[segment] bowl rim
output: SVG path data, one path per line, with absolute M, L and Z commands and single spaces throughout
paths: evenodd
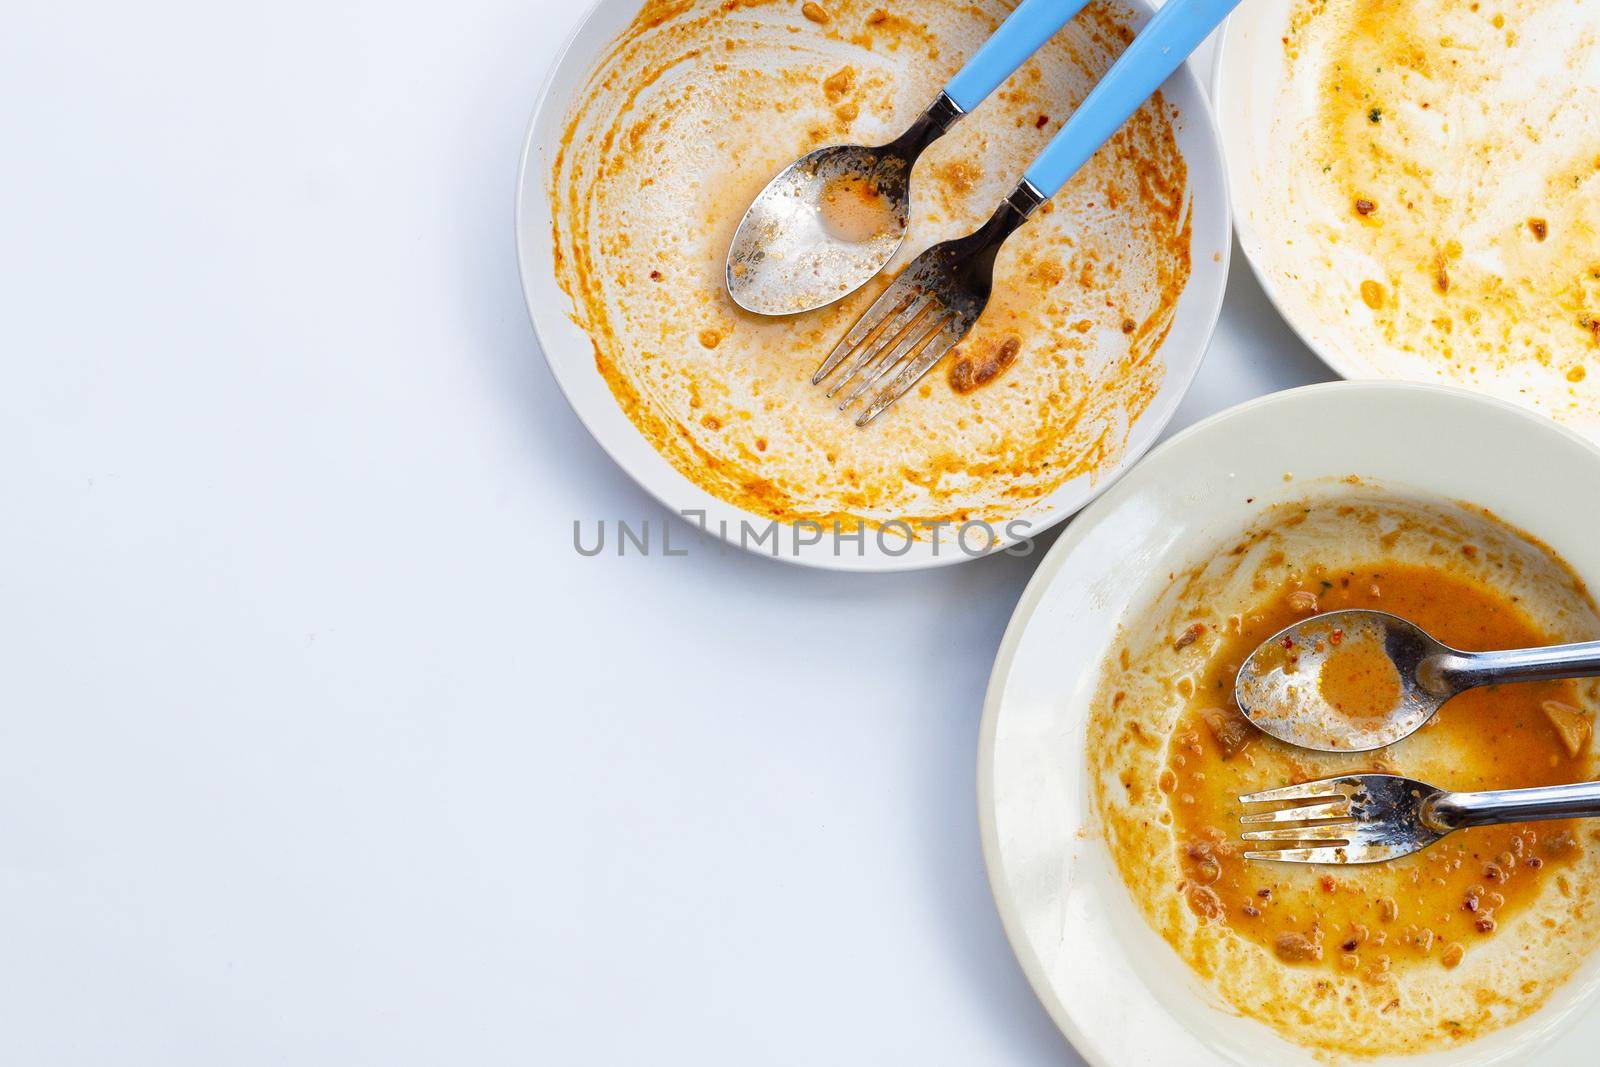
M 1065 1038 L 1091 1067 L 1126 1067 L 1080 1026 L 1072 1009 L 1056 995 L 1050 978 L 1036 955 L 1004 877 L 996 802 L 994 767 L 1001 707 L 1020 645 L 1046 595 L 1079 544 L 1139 486 L 1138 477 L 1120 479 L 1116 487 L 1086 507 L 1046 553 L 1024 589 L 1002 635 L 983 700 L 976 759 L 976 799 L 981 851 L 989 887 L 1008 945 L 1037 999 Z M 1600 472 L 1600 446 L 1575 430 L 1517 404 L 1457 386 L 1399 380 L 1369 379 L 1317 383 L 1279 391 L 1247 400 L 1202 419 L 1152 449 L 1139 466 L 1145 469 L 1167 454 L 1187 449 L 1194 438 L 1210 433 L 1215 427 L 1265 407 L 1296 403 L 1325 394 L 1396 393 L 1441 394 L 1511 415 L 1533 433 L 1549 433 L 1579 448 Z M 1542 1006 L 1517 1025 L 1536 1018 L 1547 1009 Z M 1578 981 L 1576 974 L 1557 990 Z M 1165 1009 L 1169 1005 L 1158 997 L 1153 997 Z M 1382 1056 L 1374 1062 L 1392 1062 Z
M 1344 380 L 1407 381 L 1411 379 L 1390 378 L 1374 374 L 1317 335 L 1308 317 L 1295 315 L 1279 283 L 1264 266 L 1265 244 L 1257 228 L 1249 221 L 1249 214 L 1234 198 L 1244 196 L 1243 183 L 1234 184 L 1230 169 L 1228 185 L 1235 238 L 1254 277 L 1274 309 L 1300 341 L 1332 371 Z M 1251 5 L 1242 5 L 1230 14 L 1218 32 L 1214 52 L 1214 60 L 1207 87 L 1212 106 L 1218 113 L 1230 117 L 1218 119 L 1218 137 L 1223 137 L 1223 124 L 1232 123 L 1239 109 L 1227 110 L 1223 74 L 1228 68 L 1229 43 L 1255 15 L 1253 11 L 1244 10 Z M 1426 383 L 1448 388 L 1464 388 L 1442 383 Z
M 985 552 L 970 554 L 963 551 L 889 553 L 879 550 L 857 556 L 806 552 L 772 553 L 771 558 L 793 565 L 835 571 L 879 573 L 929 569 L 985 558 L 1028 542 L 1072 517 L 1111 488 L 1156 445 L 1192 387 L 1212 343 L 1224 304 L 1236 230 L 1228 171 L 1218 120 L 1205 82 L 1187 59 L 1162 86 L 1166 89 L 1176 78 L 1195 104 L 1181 110 L 1214 163 L 1209 179 L 1219 247 L 1204 276 L 1215 279 L 1209 306 L 1200 308 L 1196 329 L 1182 331 L 1194 355 L 1130 428 L 1130 444 L 1116 463 L 1082 488 L 1080 494 L 1027 516 L 1028 533 L 1020 542 L 996 541 Z M 706 517 L 715 506 L 721 523 L 704 522 L 702 533 L 715 533 L 722 541 L 758 555 L 767 555 L 732 533 L 739 527 L 727 520 L 772 521 L 703 491 L 650 447 L 651 455 L 666 465 L 667 473 L 660 476 L 644 468 L 650 457 L 638 458 L 612 443 L 589 416 L 572 371 L 550 353 L 556 321 L 541 324 L 541 315 L 569 316 L 570 301 L 558 308 L 543 308 L 535 283 L 553 275 L 552 265 L 528 235 L 541 203 L 548 215 L 547 182 L 535 172 L 545 166 L 537 139 L 547 111 L 556 106 L 555 85 L 573 64 L 581 63 L 586 74 L 600 55 L 577 57 L 577 42 L 604 9 L 625 4 L 636 8 L 642 0 L 591 0 L 550 61 L 525 128 L 516 171 L 513 220 L 518 279 L 540 354 L 568 405 L 593 440 L 646 494 L 670 513 L 681 517 L 697 513 L 683 497 L 696 494 L 708 498 Z M 1156 10 L 1150 0 L 1123 0 L 1140 19 L 1147 20 Z M 1159 350 L 1164 357 L 1179 331 L 1171 331 Z M 1188 184 L 1192 203 L 1200 184 L 1192 176 Z M 1013 515 L 993 525 L 1000 527 L 1025 516 Z M 1170 394 L 1162 410 L 1155 407 L 1162 394 Z M 1134 433 L 1145 439 L 1141 448 L 1132 443 Z M 1061 486 L 1041 500 L 1061 494 Z

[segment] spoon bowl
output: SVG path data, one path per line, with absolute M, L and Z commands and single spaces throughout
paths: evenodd
M 1265 733 L 1301 747 L 1323 751 L 1358 752 L 1386 747 L 1420 728 L 1454 692 L 1428 687 L 1422 680 L 1424 662 L 1451 650 L 1414 625 L 1392 614 L 1369 610 L 1345 610 L 1313 616 L 1285 628 L 1261 644 L 1239 668 L 1234 692 L 1240 711 Z M 1340 673 L 1365 682 L 1374 698 L 1358 707 L 1340 698 L 1340 687 L 1331 680 Z
M 814 310 L 842 298 L 879 273 L 895 253 L 904 238 L 909 212 L 909 176 L 915 157 L 901 139 L 884 146 L 839 145 L 822 148 L 805 155 L 774 177 L 751 204 L 734 235 L 726 264 L 726 285 L 731 298 L 745 310 L 768 315 L 788 315 Z

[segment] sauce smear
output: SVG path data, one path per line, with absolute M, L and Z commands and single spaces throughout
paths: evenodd
M 1449 701 L 1422 731 L 1379 752 L 1313 755 L 1258 732 L 1230 703 L 1237 666 L 1264 640 L 1304 616 L 1295 597 L 1315 594 L 1320 611 L 1371 607 L 1411 620 L 1449 645 L 1471 651 L 1551 643 L 1510 598 L 1445 570 L 1383 561 L 1355 570 L 1329 571 L 1314 566 L 1265 597 L 1216 648 L 1197 679 L 1193 697 L 1172 738 L 1167 783 L 1189 908 L 1206 919 L 1224 923 L 1286 964 L 1350 972 L 1373 980 L 1410 967 L 1454 968 L 1582 850 L 1578 826 L 1567 821 L 1463 829 L 1404 859 L 1374 865 L 1306 867 L 1245 861 L 1237 830 L 1243 792 L 1338 774 L 1370 771 L 1406 774 L 1452 790 L 1510 788 L 1568 782 L 1586 777 L 1587 752 L 1571 753 L 1540 705 L 1551 699 L 1576 704 L 1575 682 L 1538 682 L 1470 690 Z M 1399 676 L 1376 638 L 1344 635 L 1318 678 L 1324 696 L 1352 716 L 1384 714 L 1400 696 Z
M 819 202 L 819 217 L 826 232 L 839 240 L 851 243 L 865 243 L 894 230 L 896 220 L 890 203 L 873 180 L 859 176 L 843 176 L 831 180 L 823 187 Z
M 1333 645 L 1322 663 L 1318 681 L 1322 697 L 1343 715 L 1361 718 L 1383 718 L 1400 702 L 1402 690 L 1399 673 L 1376 635 L 1364 630 Z

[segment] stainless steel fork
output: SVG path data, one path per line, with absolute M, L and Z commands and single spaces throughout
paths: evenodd
M 1055 194 L 1224 18 L 1240 0 L 1167 0 L 1057 133 L 989 220 L 973 234 L 932 246 L 915 258 L 867 310 L 826 358 L 812 378 L 819 385 L 841 364 L 849 360 L 845 375 L 827 391 L 829 398 L 850 387 L 839 406 L 842 411 L 887 377 L 855 422 L 858 427 L 867 425 L 914 386 L 970 329 L 986 306 L 992 287 L 992 265 L 1001 244 L 1039 205 Z
M 1360 774 L 1328 778 L 1240 796 L 1241 804 L 1279 803 L 1286 806 L 1241 815 L 1242 825 L 1271 824 L 1273 828 L 1242 832 L 1243 839 L 1254 842 L 1282 842 L 1285 848 L 1244 853 L 1246 859 L 1332 864 L 1363 864 L 1398 858 L 1424 848 L 1457 829 L 1503 823 L 1600 816 L 1600 782 L 1481 792 L 1449 792 L 1410 778 L 1385 774 Z

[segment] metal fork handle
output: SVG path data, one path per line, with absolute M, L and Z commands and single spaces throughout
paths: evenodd
M 1429 828 L 1442 833 L 1466 827 L 1578 817 L 1600 817 L 1600 781 L 1519 789 L 1472 792 L 1441 792 L 1423 801 L 1419 811 L 1420 818 Z
M 1562 645 L 1522 649 L 1469 653 L 1463 652 L 1444 653 L 1428 657 L 1418 668 L 1419 679 L 1437 678 L 1451 692 L 1489 684 L 1537 680 L 1600 676 L 1600 640 Z
M 1216 28 L 1240 0 L 1166 0 L 1104 75 L 1025 172 L 1024 180 L 1047 199 L 1055 195 L 1066 183 Z

